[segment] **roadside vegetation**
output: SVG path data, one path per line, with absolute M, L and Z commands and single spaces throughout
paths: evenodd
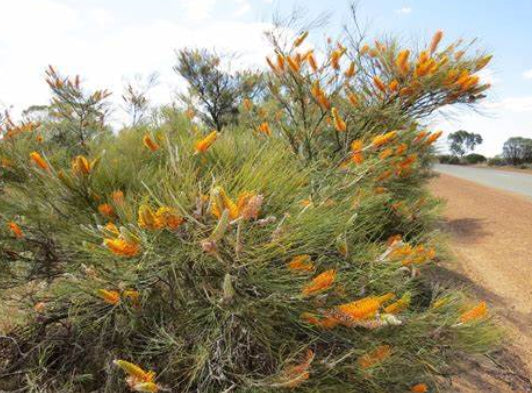
M 315 47 L 304 29 L 294 38 L 285 27 L 268 33 L 272 46 L 267 72 L 230 73 L 218 55 L 201 50 L 179 51 L 175 70 L 190 83 L 182 101 L 149 112 L 141 89 L 127 89 L 123 99 L 133 115 L 131 125 L 114 133 L 107 122 L 110 91 L 85 89 L 79 77 L 67 77 L 51 66 L 46 73 L 52 96 L 50 105 L 39 109 L 39 117 L 16 121 L 5 115 L 2 122 L 0 217 L 0 303 L 9 310 L 10 320 L 0 338 L 0 389 L 33 392 L 267 392 L 290 388 L 303 392 L 435 392 L 442 376 L 451 374 L 458 355 L 489 351 L 499 337 L 486 304 L 433 283 L 426 273 L 439 259 L 440 244 L 433 224 L 438 203 L 422 187 L 430 174 L 433 145 L 442 132 L 424 129 L 422 120 L 445 105 L 473 106 L 489 88 L 476 75 L 492 58 L 462 41 L 445 43 L 441 30 L 426 44 L 407 46 L 392 38 L 372 41 L 350 29 L 343 41 L 330 41 Z

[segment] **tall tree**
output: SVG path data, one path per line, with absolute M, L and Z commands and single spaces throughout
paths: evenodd
M 510 137 L 505 143 L 503 147 L 503 156 L 510 164 L 514 165 L 518 165 L 524 163 L 532 163 L 532 139 L 528 138 L 518 137 Z
M 479 134 L 468 132 L 464 130 L 459 130 L 448 135 L 449 148 L 452 153 L 461 157 L 465 154 L 470 151 L 474 151 L 475 147 L 483 142 L 482 136 Z
M 188 82 L 188 94 L 184 94 L 179 97 L 188 105 L 195 108 L 201 120 L 209 126 L 219 131 L 225 126 L 236 121 L 238 113 L 238 106 L 243 98 L 252 98 L 264 91 L 261 74 L 253 72 L 232 73 L 222 69 L 220 56 L 203 49 L 184 49 L 177 52 L 178 58 L 174 70 Z

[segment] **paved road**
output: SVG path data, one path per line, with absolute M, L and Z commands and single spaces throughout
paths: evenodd
M 479 168 L 454 165 L 446 165 L 438 164 L 433 168 L 438 172 L 461 178 L 491 187 L 521 194 L 532 198 L 532 174 L 519 173 L 485 168 Z

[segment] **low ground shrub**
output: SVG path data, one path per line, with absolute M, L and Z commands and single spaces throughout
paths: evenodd
M 472 164 L 470 165 L 476 164 L 483 163 L 487 161 L 486 157 L 480 154 L 475 153 L 471 153 L 463 157 L 463 160 L 468 164 Z

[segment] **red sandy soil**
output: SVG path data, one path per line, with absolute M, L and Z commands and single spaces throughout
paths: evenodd
M 430 182 L 429 187 L 435 196 L 446 199 L 443 228 L 450 236 L 451 248 L 456 257 L 456 261 L 447 263 L 443 266 L 448 278 L 472 291 L 474 295 L 487 301 L 505 329 L 508 340 L 503 353 L 490 358 L 490 365 L 482 361 L 474 366 L 477 375 L 460 379 L 450 391 L 463 392 L 532 392 L 532 386 L 529 379 L 532 372 L 532 200 L 523 196 L 493 189 L 469 181 L 446 175 L 439 175 Z

